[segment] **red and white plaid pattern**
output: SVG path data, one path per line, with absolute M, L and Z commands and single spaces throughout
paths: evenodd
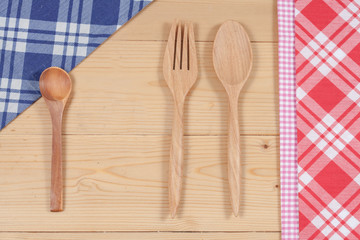
M 298 200 L 297 161 L 296 121 L 296 106 L 295 83 L 295 50 L 294 41 L 295 37 L 294 28 L 294 0 L 278 0 L 278 26 L 279 44 L 278 48 L 279 56 L 279 97 L 280 137 L 280 147 L 281 203 L 281 213 L 282 235 L 282 240 L 294 240 L 298 239 Z
M 299 208 L 299 239 L 360 239 L 360 72 L 360 0 L 296 0 L 295 5 L 295 33 L 297 116 L 298 152 Z

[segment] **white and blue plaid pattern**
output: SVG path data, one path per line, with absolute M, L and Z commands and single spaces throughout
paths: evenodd
M 121 26 L 129 20 L 148 4 L 151 0 L 0 0 L 0 130 L 41 96 L 38 82 L 41 71 L 51 66 L 57 66 L 69 71 L 73 68 Z

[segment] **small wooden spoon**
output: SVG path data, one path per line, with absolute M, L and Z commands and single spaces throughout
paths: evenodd
M 62 164 L 62 140 L 61 138 L 62 120 L 64 109 L 72 88 L 72 83 L 68 74 L 60 68 L 54 67 L 50 67 L 43 71 L 40 77 L 39 84 L 41 93 L 44 98 L 50 112 L 53 127 L 52 150 L 51 184 L 50 209 L 53 212 L 63 211 L 63 187 Z
M 238 101 L 240 92 L 249 76 L 252 65 L 252 50 L 248 35 L 239 22 L 231 21 L 227 21 L 221 25 L 218 31 L 214 42 L 213 53 L 213 62 L 216 74 L 222 83 L 229 97 L 229 116 L 228 139 L 228 175 L 231 194 L 231 200 L 233 211 L 235 216 L 238 216 L 240 205 L 240 180 L 241 176 L 240 147 L 240 137 L 238 115 Z

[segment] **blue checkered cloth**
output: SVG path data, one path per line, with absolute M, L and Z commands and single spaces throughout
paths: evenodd
M 51 66 L 61 67 L 67 71 L 71 70 L 115 31 L 145 7 L 151 0 L 140 0 L 0 0 L 0 130 L 5 126 L 41 96 L 38 81 L 42 71 Z

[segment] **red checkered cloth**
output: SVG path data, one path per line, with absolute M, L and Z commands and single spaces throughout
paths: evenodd
M 299 191 L 299 233 L 300 239 L 360 239 L 360 15 L 360 0 L 296 0 L 295 5 L 295 40 L 297 95 L 298 163 Z
M 293 0 L 277 0 L 278 26 L 278 55 L 279 59 L 278 63 L 279 67 L 279 115 L 280 137 L 280 165 L 281 187 L 281 236 L 282 240 L 298 240 L 298 219 L 298 197 L 297 156 L 296 111 L 296 98 L 295 89 L 296 85 L 295 74 L 295 51 L 294 10 L 295 8 Z

